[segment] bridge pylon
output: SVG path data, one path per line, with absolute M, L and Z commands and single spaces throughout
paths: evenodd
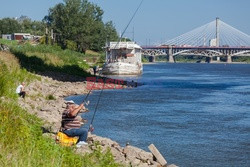
M 168 51 L 169 61 L 169 63 L 174 63 L 175 61 L 174 62 L 173 50 L 171 46 Z
M 219 47 L 220 46 L 220 42 L 218 41 L 220 41 L 219 34 L 219 19 L 217 16 L 216 21 L 216 47 Z
M 221 57 L 217 56 L 217 62 L 220 62 L 220 58 Z
M 155 62 L 155 56 L 149 56 L 149 62 Z
M 227 63 L 232 63 L 232 56 L 231 55 L 227 55 Z

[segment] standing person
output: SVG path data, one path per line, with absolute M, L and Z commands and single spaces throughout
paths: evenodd
M 23 82 L 17 87 L 16 91 L 17 95 L 18 93 L 20 97 L 25 98 L 26 92 L 24 91 L 25 83 Z
M 94 76 L 96 76 L 96 73 L 99 72 L 99 66 L 98 65 L 93 67 Z
M 70 137 L 79 137 L 76 147 L 82 147 L 80 146 L 85 145 L 89 144 L 87 142 L 88 130 L 80 127 L 84 124 L 84 123 L 82 118 L 79 116 L 78 115 L 81 109 L 85 109 L 84 105 L 83 103 L 79 105 L 79 106 L 75 104 L 73 100 L 71 100 L 66 102 L 67 106 L 65 111 L 63 112 L 62 117 L 62 124 L 61 129 L 63 133 Z M 86 109 L 85 112 L 87 111 Z
M 94 66 L 93 68 L 94 76 L 96 76 L 97 68 L 97 66 Z

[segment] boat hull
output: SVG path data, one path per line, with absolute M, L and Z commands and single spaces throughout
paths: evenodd
M 107 75 L 139 75 L 141 74 L 143 69 L 142 65 L 134 64 L 125 63 L 121 62 L 115 62 L 113 63 L 109 63 L 105 64 L 102 70 L 102 74 Z

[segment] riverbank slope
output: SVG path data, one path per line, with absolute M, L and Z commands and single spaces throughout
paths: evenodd
M 75 77 L 68 74 L 59 73 L 54 71 L 40 73 L 50 75 L 45 75 L 32 74 L 22 67 L 19 57 L 8 52 L 0 52 L 0 97 L 0 108 L 2 112 L 0 119 L 1 125 L 0 132 L 2 137 L 0 139 L 0 147 L 3 151 L 0 156 L 2 162 L 4 162 L 3 166 L 40 166 L 63 166 L 71 166 L 72 162 L 76 166 L 98 166 L 98 164 L 102 166 L 123 166 L 122 163 L 126 166 L 160 166 L 153 158 L 153 155 L 133 146 L 127 146 L 123 148 L 117 143 L 107 138 L 100 137 L 95 135 L 89 135 L 89 146 L 78 149 L 74 147 L 68 148 L 61 147 L 55 143 L 54 138 L 60 126 L 62 112 L 65 108 L 64 97 L 75 94 L 83 94 L 87 92 L 86 86 L 86 82 L 80 81 L 78 77 Z M 27 95 L 25 99 L 18 97 L 15 93 L 16 86 L 23 81 L 27 83 L 26 89 Z

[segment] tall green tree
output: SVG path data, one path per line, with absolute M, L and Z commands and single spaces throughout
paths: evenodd
M 10 18 L 2 18 L 4 19 L 0 19 L 0 35 L 5 34 L 10 34 L 23 32 L 24 33 L 30 33 L 33 35 L 44 35 L 45 31 L 45 25 L 43 22 L 39 21 L 32 21 L 31 19 L 27 18 L 18 19 Z
M 5 34 L 11 34 L 16 32 L 20 32 L 21 28 L 20 29 L 20 25 L 17 20 L 16 20 L 12 18 L 4 18 L 0 20 L 0 35 Z
M 40 35 L 41 36 L 45 34 L 45 24 L 43 22 L 39 21 L 32 21 L 31 26 L 31 30 L 29 32 L 34 35 Z
M 102 9 L 96 5 L 92 3 L 88 2 L 88 0 L 64 0 L 64 3 L 60 3 L 55 6 L 49 10 L 48 16 L 45 16 L 44 20 L 47 24 L 49 28 L 53 29 L 56 34 L 56 41 L 62 48 L 67 48 L 69 43 L 71 47 L 74 42 L 78 51 L 85 52 L 88 48 L 96 51 L 100 51 L 105 44 L 106 39 L 108 34 L 114 39 L 118 37 L 115 29 L 112 23 L 105 24 L 102 20 L 103 13 L 104 13 Z

